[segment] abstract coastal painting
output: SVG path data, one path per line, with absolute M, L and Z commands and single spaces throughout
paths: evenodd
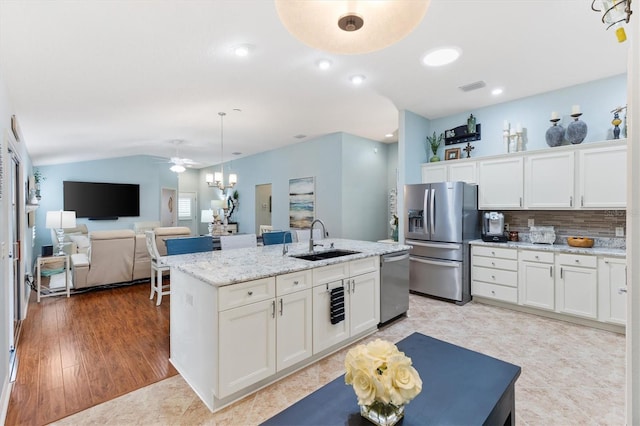
M 309 228 L 314 219 L 315 197 L 315 184 L 314 177 L 290 179 L 289 184 L 289 204 L 290 228 Z

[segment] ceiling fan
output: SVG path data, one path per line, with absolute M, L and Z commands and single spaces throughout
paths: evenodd
M 176 139 L 175 141 L 170 142 L 175 146 L 176 150 L 176 155 L 168 160 L 172 165 L 170 168 L 170 170 L 176 173 L 181 173 L 185 171 L 187 167 L 197 165 L 200 163 L 188 158 L 183 158 L 179 156 L 178 150 L 178 146 L 184 142 Z

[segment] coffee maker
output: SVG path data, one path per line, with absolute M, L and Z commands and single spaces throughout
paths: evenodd
M 488 242 L 507 242 L 507 237 L 504 232 L 504 217 L 503 213 L 497 212 L 484 212 L 483 217 L 483 221 L 482 240 Z

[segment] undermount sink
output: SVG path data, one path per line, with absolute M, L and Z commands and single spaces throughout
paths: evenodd
M 316 261 L 328 259 L 338 257 L 346 256 L 361 253 L 357 251 L 335 249 L 335 250 L 302 254 L 298 255 L 290 255 L 293 257 L 300 259 L 311 261 Z

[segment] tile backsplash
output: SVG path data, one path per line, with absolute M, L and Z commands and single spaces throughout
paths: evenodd
M 625 247 L 625 237 L 616 237 L 616 227 L 622 227 L 626 233 L 626 210 L 576 210 L 574 211 L 503 211 L 505 218 L 505 224 L 509 224 L 510 230 L 528 234 L 529 232 L 528 219 L 534 219 L 535 226 L 554 226 L 555 232 L 557 236 L 556 243 L 567 244 L 562 237 L 571 236 L 582 236 L 595 238 L 597 246 L 598 241 L 609 240 L 606 245 Z

